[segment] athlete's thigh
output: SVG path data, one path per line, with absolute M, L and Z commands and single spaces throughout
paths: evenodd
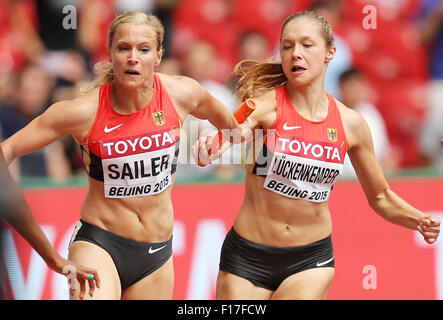
M 127 300 L 168 300 L 172 299 L 173 294 L 174 280 L 173 259 L 172 255 L 166 263 L 165 263 L 158 269 L 149 275 L 140 280 L 122 292 L 122 299 Z
M 121 293 L 121 286 L 118 273 L 114 263 L 110 255 L 102 248 L 89 242 L 83 241 L 74 241 L 71 245 L 69 251 L 69 260 L 81 265 L 92 268 L 97 270 L 100 281 L 100 288 L 96 287 L 92 297 L 89 296 L 89 288 L 87 283 L 86 285 L 86 291 L 83 299 L 108 300 L 115 300 L 120 299 Z M 76 283 L 75 293 L 70 299 L 79 299 L 80 287 L 77 281 Z
M 328 294 L 331 283 L 335 273 L 335 269 L 331 267 L 326 267 L 324 268 L 313 268 L 295 274 L 285 279 L 277 289 L 272 296 L 272 299 L 279 300 L 287 299 L 294 300 L 298 299 L 301 300 L 313 300 L 326 299 Z
M 225 271 L 220 271 L 217 278 L 216 293 L 216 300 L 267 300 L 271 297 L 272 291 L 266 289 L 258 286 L 246 279 Z

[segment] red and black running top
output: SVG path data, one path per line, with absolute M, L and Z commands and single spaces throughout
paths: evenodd
M 255 144 L 253 155 L 252 164 L 248 166 L 248 171 L 265 178 L 264 188 L 290 198 L 319 202 L 328 200 L 332 186 L 343 169 L 343 163 L 348 146 L 339 110 L 333 97 L 327 94 L 329 100 L 327 117 L 321 121 L 311 121 L 300 115 L 292 105 L 285 85 L 276 89 L 276 98 L 277 112 L 276 119 L 272 127 L 268 129 L 262 137 L 263 141 Z
M 152 99 L 142 110 L 129 114 L 121 114 L 115 111 L 111 104 L 111 82 L 100 87 L 99 96 L 99 104 L 95 120 L 85 139 L 81 144 L 85 166 L 90 177 L 104 183 L 104 193 L 107 198 L 122 198 L 151 195 L 159 193 L 166 189 L 172 182 L 171 175 L 175 172 L 178 157 L 180 129 L 182 121 L 159 77 L 155 73 L 153 82 L 154 89 Z

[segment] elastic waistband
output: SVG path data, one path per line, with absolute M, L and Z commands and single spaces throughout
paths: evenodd
M 294 252 L 313 249 L 325 246 L 332 245 L 332 239 L 331 235 L 330 235 L 323 239 L 314 242 L 299 246 L 285 247 L 280 247 L 272 246 L 255 242 L 244 238 L 237 233 L 233 226 L 229 233 L 238 241 L 247 245 L 251 247 L 255 247 L 263 251 L 268 251 L 271 253 L 286 252 L 286 253 L 290 252 Z
M 137 246 L 144 247 L 147 245 L 154 244 L 163 245 L 161 244 L 166 244 L 172 241 L 173 237 L 171 234 L 171 236 L 168 240 L 161 242 L 145 242 L 139 241 L 121 236 L 110 231 L 101 228 L 84 221 L 83 219 L 80 219 L 80 223 L 82 224 L 81 228 L 85 228 L 94 230 L 95 232 L 106 233 L 108 237 L 112 237 L 117 241 L 124 241 L 127 243 L 131 243 L 131 245 Z

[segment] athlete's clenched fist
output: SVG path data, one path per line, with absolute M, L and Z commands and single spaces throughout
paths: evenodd
M 426 215 L 420 222 L 418 226 L 418 228 L 419 232 L 423 235 L 424 239 L 427 243 L 432 244 L 436 241 L 440 231 L 440 222 L 439 218 L 430 215 Z

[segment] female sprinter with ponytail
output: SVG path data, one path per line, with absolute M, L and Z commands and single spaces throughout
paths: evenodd
M 286 20 L 281 30 L 280 47 L 281 63 L 271 63 L 244 61 L 238 64 L 235 71 L 240 77 L 236 89 L 242 100 L 253 98 L 256 108 L 246 123 L 241 125 L 246 130 L 262 129 L 264 133 L 262 137 L 252 136 L 254 145 L 249 150 L 245 187 L 245 197 L 234 223 L 223 244 L 216 293 L 217 299 L 326 299 L 334 273 L 335 260 L 331 235 L 332 227 L 328 203 L 332 187 L 342 170 L 346 152 L 348 153 L 370 205 L 378 214 L 388 221 L 420 232 L 428 244 L 436 242 L 440 230 L 438 218 L 423 213 L 409 205 L 391 190 L 374 156 L 371 135 L 367 125 L 361 116 L 335 99 L 324 90 L 324 79 L 328 63 L 334 57 L 335 49 L 332 31 L 327 21 L 313 12 L 306 11 L 294 14 Z M 206 161 L 207 153 L 201 143 L 196 145 L 194 156 Z
M 15 158 L 41 148 L 66 134 L 71 134 L 81 146 L 89 183 L 89 190 L 81 209 L 81 218 L 74 231 L 69 251 L 69 260 L 96 270 L 100 276 L 100 287 L 95 290 L 93 299 L 172 299 L 174 278 L 172 256 L 173 213 L 171 194 L 178 153 L 180 128 L 187 114 L 208 120 L 219 129 L 239 129 L 238 123 L 227 108 L 214 98 L 196 81 L 186 77 L 164 75 L 155 71 L 161 60 L 164 29 L 158 18 L 139 12 L 127 12 L 115 18 L 110 26 L 108 37 L 108 53 L 109 61 L 106 74 L 97 81 L 97 87 L 79 98 L 54 104 L 48 110 L 2 144 L 2 148 L 8 164 Z M 76 290 L 73 299 L 83 298 L 83 290 Z

